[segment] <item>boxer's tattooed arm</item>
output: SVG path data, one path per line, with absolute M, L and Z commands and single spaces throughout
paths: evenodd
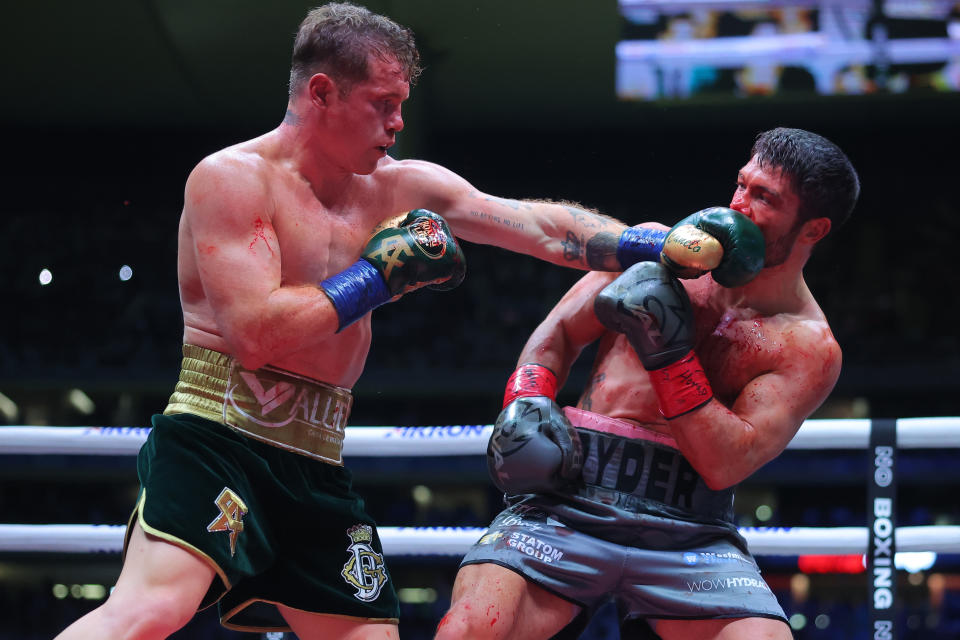
M 622 267 L 617 258 L 617 249 L 619 242 L 619 235 L 605 231 L 601 231 L 595 235 L 586 242 L 586 258 L 588 266 L 593 270 L 604 271 L 621 271 Z
M 533 209 L 533 206 L 528 203 L 522 201 L 481 194 L 478 192 L 474 192 L 470 195 L 475 198 L 479 198 L 489 202 L 492 202 L 503 205 L 515 210 L 528 210 Z
M 522 216 L 525 212 L 534 211 L 541 205 L 558 206 L 572 217 L 571 228 L 561 230 L 565 235 L 561 243 L 564 260 L 593 270 L 610 271 L 620 271 L 621 267 L 616 257 L 619 235 L 624 225 L 620 222 L 604 215 L 569 202 L 544 200 L 518 200 L 486 195 L 474 190 L 469 197 L 498 205 L 493 214 L 490 209 L 481 205 L 470 210 L 470 215 L 478 219 L 514 229 L 525 230 L 525 226 Z M 522 214 L 516 219 L 503 215 L 503 206 Z
M 594 232 L 587 235 L 587 239 L 583 243 L 584 235 L 579 236 L 584 249 L 586 262 L 590 269 L 604 271 L 618 271 L 622 268 L 616 256 L 619 238 L 619 234 L 612 231 L 620 224 L 600 214 L 568 206 L 564 207 L 573 218 L 575 225 Z M 568 232 L 567 237 L 569 242 L 572 232 Z
M 583 237 L 576 234 L 572 231 L 567 231 L 566 238 L 562 243 L 564 260 L 581 263 L 584 251 L 584 244 Z
M 565 210 L 573 217 L 574 223 L 580 227 L 590 229 L 601 229 L 607 226 L 610 221 L 599 214 L 574 207 L 568 205 L 564 205 Z
M 497 215 L 478 209 L 470 209 L 470 215 L 481 220 L 486 220 L 498 225 L 503 225 L 515 229 L 523 230 L 526 227 L 522 221 L 503 216 Z M 485 195 L 475 191 L 471 193 L 471 197 L 505 206 L 516 211 L 533 209 L 530 205 L 520 201 Z
M 486 220 L 497 225 L 501 225 L 515 229 L 523 230 L 525 228 L 523 222 L 516 220 L 491 214 L 483 211 L 475 210 L 470 210 L 470 215 L 481 220 Z

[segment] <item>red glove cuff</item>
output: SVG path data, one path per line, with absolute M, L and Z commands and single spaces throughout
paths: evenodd
M 505 407 L 518 397 L 545 396 L 555 400 L 557 389 L 557 380 L 555 374 L 547 368 L 541 365 L 533 363 L 527 363 L 519 366 L 513 373 L 508 380 L 504 396 L 503 407 Z
M 692 351 L 679 361 L 656 370 L 650 371 L 649 375 L 659 399 L 661 414 L 668 419 L 673 419 L 700 407 L 712 399 L 713 392 L 702 366 L 695 353 Z

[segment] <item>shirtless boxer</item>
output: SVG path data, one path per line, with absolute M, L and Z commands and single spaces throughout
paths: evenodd
M 204 158 L 188 177 L 179 233 L 178 273 L 185 326 L 182 372 L 164 414 L 152 418 L 153 429 L 137 460 L 141 491 L 128 530 L 122 573 L 108 601 L 64 630 L 60 639 L 164 638 L 186 624 L 198 609 L 218 601 L 224 626 L 247 631 L 292 630 L 301 638 L 396 638 L 399 607 L 374 524 L 356 493 L 339 454 L 352 400 L 350 390 L 362 371 L 371 341 L 370 310 L 420 287 L 453 288 L 464 277 L 465 261 L 452 234 L 569 266 L 616 270 L 640 260 L 665 258 L 697 273 L 720 263 L 701 260 L 701 248 L 724 244 L 725 230 L 713 229 L 718 238 L 686 227 L 670 232 L 630 229 L 618 222 L 571 205 L 501 199 L 481 193 L 460 177 L 434 163 L 391 159 L 386 152 L 403 126 L 401 107 L 419 70 L 418 54 L 410 31 L 352 4 L 331 4 L 310 11 L 295 38 L 287 115 L 277 129 Z
M 466 555 L 454 585 L 452 608 L 438 625 L 437 639 L 575 637 L 593 611 L 609 600 L 615 601 L 622 621 L 646 621 L 663 640 L 792 638 L 782 609 L 764 581 L 733 521 L 733 488 L 784 449 L 805 419 L 827 398 L 839 375 L 842 355 L 825 318 L 804 281 L 802 270 L 817 242 L 849 216 L 860 190 L 857 175 L 843 152 L 822 137 L 797 129 L 774 129 L 758 136 L 749 161 L 740 171 L 730 208 L 755 222 L 765 240 L 764 269 L 748 284 L 726 288 L 715 274 L 681 282 L 664 266 L 650 262 L 637 263 L 621 274 L 590 272 L 571 288 L 528 340 L 511 381 L 487 451 L 491 477 L 507 496 L 507 507 Z M 553 400 L 581 349 L 596 340 L 601 340 L 589 382 L 576 407 L 559 408 Z

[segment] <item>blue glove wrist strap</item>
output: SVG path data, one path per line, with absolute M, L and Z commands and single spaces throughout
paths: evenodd
M 638 262 L 647 261 L 659 262 L 662 249 L 667 232 L 643 228 L 631 228 L 624 229 L 620 237 L 616 253 L 617 260 L 623 270 Z
M 320 285 L 331 301 L 338 315 L 339 321 L 338 332 L 342 330 L 373 309 L 389 301 L 392 296 L 380 272 L 366 260 L 360 259 L 345 270 L 322 281 Z

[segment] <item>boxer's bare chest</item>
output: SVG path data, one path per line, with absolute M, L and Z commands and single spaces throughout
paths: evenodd
M 776 316 L 766 316 L 748 308 L 732 307 L 718 308 L 696 308 L 698 329 L 695 349 L 714 390 L 715 395 L 724 402 L 732 402 L 750 381 L 762 374 L 782 368 L 785 355 L 785 326 L 783 320 Z
M 783 318 L 776 316 L 765 316 L 752 309 L 733 306 L 718 306 L 698 301 L 695 292 L 692 297 L 697 325 L 695 351 L 709 379 L 716 397 L 729 406 L 751 380 L 764 373 L 780 369 L 783 365 L 786 324 Z M 601 342 L 598 358 L 578 406 L 614 417 L 627 418 L 651 424 L 659 420 L 659 402 L 648 378 L 626 337 L 608 333 Z
M 354 262 L 365 245 L 374 226 L 384 217 L 376 184 L 354 185 L 335 201 L 327 203 L 321 202 L 306 183 L 288 177 L 273 187 L 272 222 L 281 254 L 281 270 L 283 283 L 289 285 L 315 283 L 344 269 Z

